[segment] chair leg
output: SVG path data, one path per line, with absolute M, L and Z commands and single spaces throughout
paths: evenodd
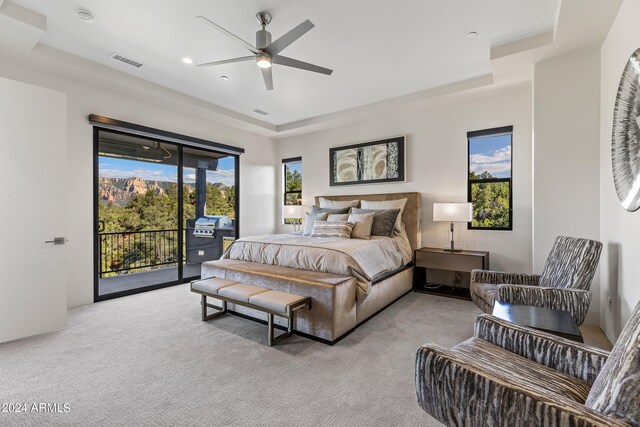
M 226 314 L 227 310 L 227 302 L 222 300 L 222 306 L 220 307 L 207 303 L 207 299 L 206 295 L 201 295 L 202 321 L 208 321 Z M 207 308 L 209 307 L 219 311 L 211 314 L 207 314 Z

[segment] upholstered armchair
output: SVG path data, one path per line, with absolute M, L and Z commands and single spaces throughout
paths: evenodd
M 416 356 L 415 383 L 418 403 L 429 414 L 446 425 L 469 426 L 640 426 L 640 314 L 640 303 L 610 353 L 605 351 L 543 332 L 516 325 L 487 314 L 479 315 L 475 322 L 474 337 L 450 349 L 431 344 L 427 344 L 419 348 Z
M 486 313 L 491 313 L 495 300 L 509 303 L 531 305 L 566 311 L 570 312 L 578 326 L 584 322 L 591 300 L 590 286 L 598 264 L 603 243 L 593 240 L 563 236 L 557 236 L 541 275 L 509 273 L 481 270 L 472 270 L 470 290 L 472 301 Z

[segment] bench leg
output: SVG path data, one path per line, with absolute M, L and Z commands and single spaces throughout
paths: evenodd
M 282 340 L 292 335 L 293 321 L 293 314 L 288 319 L 288 331 L 276 337 L 275 335 L 274 320 L 274 315 L 270 313 L 267 313 L 268 321 L 268 345 L 272 346 L 276 344 Z
M 222 306 L 220 307 L 207 303 L 207 299 L 206 295 L 201 295 L 202 320 L 203 321 L 208 321 L 226 314 L 227 310 L 227 302 L 222 300 Z M 207 314 L 207 307 L 215 309 L 219 311 L 211 314 Z

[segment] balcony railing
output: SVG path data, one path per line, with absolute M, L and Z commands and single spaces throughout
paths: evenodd
M 166 230 L 159 230 L 128 232 L 119 232 L 99 233 L 99 251 L 101 258 L 99 274 L 101 278 L 110 273 L 121 273 L 127 271 L 173 264 L 178 263 L 178 229 L 168 229 Z

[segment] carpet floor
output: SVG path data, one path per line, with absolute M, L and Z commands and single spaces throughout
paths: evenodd
M 196 426 L 430 426 L 439 425 L 416 404 L 414 384 L 414 361 L 416 349 L 423 343 L 432 342 L 449 347 L 472 336 L 473 320 L 480 312 L 471 302 L 422 294 L 410 293 L 332 347 L 294 335 L 273 348 L 266 345 L 266 326 L 232 315 L 206 322 L 200 320 L 199 296 L 192 294 L 186 284 L 85 306 L 70 310 L 68 327 L 63 330 L 0 345 L 0 404 L 26 404 L 28 412 L 12 413 L 0 412 L 0 426 L 35 426 L 54 425 L 77 426 Z M 30 412 L 34 403 L 58 404 L 58 412 Z

